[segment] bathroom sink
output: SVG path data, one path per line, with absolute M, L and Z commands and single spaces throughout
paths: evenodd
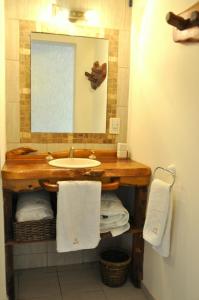
M 89 168 L 98 166 L 102 163 L 96 160 L 85 158 L 61 158 L 59 159 L 54 159 L 48 162 L 49 164 L 49 165 L 57 167 L 66 168 Z

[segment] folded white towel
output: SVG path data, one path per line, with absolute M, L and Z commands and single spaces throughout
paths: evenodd
M 117 197 L 115 193 L 111 192 L 104 192 L 103 194 L 102 192 L 101 202 L 100 223 L 100 232 L 103 233 L 108 232 L 110 231 L 113 236 L 119 235 L 120 234 L 128 230 L 129 230 L 130 226 L 128 222 L 129 220 L 129 214 L 125 207 L 123 205 L 119 198 Z
M 103 233 L 105 233 L 110 232 L 113 237 L 117 236 L 122 234 L 130 229 L 130 224 L 128 223 L 124 224 L 126 225 L 116 227 L 114 228 L 108 228 L 104 229 L 103 227 L 100 228 L 100 232 Z
M 95 181 L 62 181 L 58 182 L 59 186 L 59 190 L 57 200 L 57 251 L 60 252 L 74 251 L 84 249 L 88 249 L 95 248 L 98 244 L 100 240 L 100 211 L 101 189 L 101 182 Z
M 30 192 L 20 193 L 18 197 L 16 213 L 15 217 L 18 223 L 19 222 L 32 221 L 37 220 L 48 219 L 52 219 L 53 217 L 53 212 L 51 207 L 49 193 L 45 191 L 39 191 L 37 192 Z
M 159 251 L 160 255 L 165 256 L 169 256 L 170 240 L 170 233 L 171 221 L 172 209 L 170 193 L 170 186 L 169 184 L 158 179 L 154 179 L 151 185 L 147 210 L 146 218 L 144 226 L 143 234 L 143 238 L 155 247 L 156 251 Z

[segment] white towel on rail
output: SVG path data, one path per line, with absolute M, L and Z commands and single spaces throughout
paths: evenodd
M 143 238 L 152 245 L 157 252 L 161 255 L 166 257 L 169 255 L 170 243 L 170 234 L 172 214 L 172 207 L 170 191 L 170 184 L 158 179 L 154 179 L 151 185 L 149 196 L 147 211 L 146 218 L 144 226 L 143 234 Z
M 101 190 L 101 182 L 97 181 L 63 181 L 59 182 L 59 189 L 57 197 L 57 252 L 64 252 L 95 248 L 98 244 L 100 240 L 100 212 Z
M 170 239 L 171 227 L 172 219 L 173 203 L 171 197 L 170 198 L 169 213 L 166 225 L 165 226 L 165 230 L 162 239 L 161 244 L 158 246 L 154 246 L 153 249 L 160 255 L 164 257 L 168 257 L 170 253 Z
M 107 232 L 111 232 L 112 236 L 116 236 L 128 230 L 129 230 L 130 226 L 128 222 L 129 220 L 129 214 L 128 212 L 120 200 L 114 192 L 103 192 L 102 194 L 100 218 L 100 232 L 103 233 Z

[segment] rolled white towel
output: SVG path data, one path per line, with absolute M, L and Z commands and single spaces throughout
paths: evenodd
M 111 235 L 114 237 L 119 235 L 129 230 L 130 229 L 130 225 L 131 224 L 127 223 L 125 225 L 113 228 L 107 229 L 109 228 L 105 229 L 101 228 L 100 231 L 102 233 L 112 232 L 111 233 Z
M 102 193 L 101 202 L 100 223 L 100 232 L 103 233 L 108 232 L 110 231 L 114 236 L 122 233 L 128 230 L 130 227 L 129 222 L 128 224 L 129 218 L 129 214 L 125 207 L 123 205 L 119 198 L 117 197 L 115 193 L 111 192 L 104 192 L 106 193 Z
M 17 203 L 17 207 L 15 217 L 18 223 L 19 222 L 32 221 L 37 220 L 48 219 L 52 219 L 53 217 L 53 212 L 51 207 L 49 193 L 45 191 L 40 191 L 36 192 L 27 192 L 19 194 L 18 200 Z

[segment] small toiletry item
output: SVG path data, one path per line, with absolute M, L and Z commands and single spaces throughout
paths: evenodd
M 117 158 L 119 158 L 126 159 L 127 157 L 127 152 L 128 154 L 127 149 L 127 143 L 118 143 L 117 146 Z
M 48 152 L 48 155 L 46 156 L 46 160 L 49 161 L 54 159 L 51 153 L 52 152 Z
M 89 154 L 89 159 L 96 159 L 95 151 L 92 150 L 90 156 Z

